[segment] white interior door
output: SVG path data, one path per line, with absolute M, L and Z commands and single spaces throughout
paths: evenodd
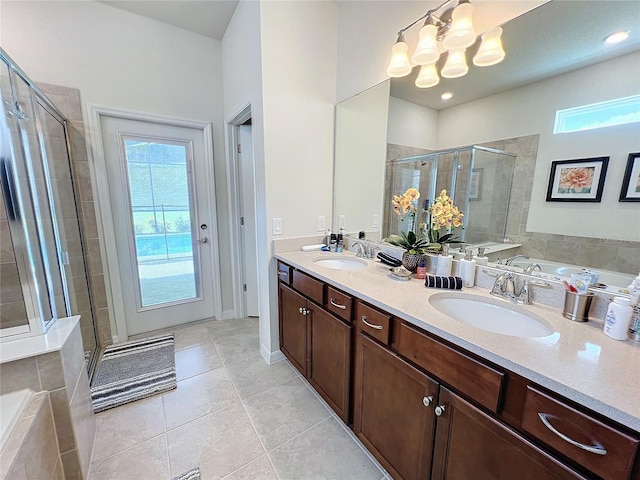
M 252 133 L 252 125 L 239 125 L 238 130 L 239 148 L 239 174 L 241 185 L 241 215 L 244 220 L 242 227 L 243 270 L 245 310 L 246 316 L 259 316 L 257 255 L 256 234 L 255 184 Z
M 199 129 L 102 115 L 100 121 L 106 166 L 121 292 L 128 336 L 207 318 L 214 317 L 213 273 L 212 250 L 215 221 L 207 190 L 213 187 L 206 182 L 210 175 L 203 130 Z

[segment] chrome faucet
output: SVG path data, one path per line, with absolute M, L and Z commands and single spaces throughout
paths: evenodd
M 531 274 L 537 269 L 537 271 L 541 271 L 541 267 L 537 262 L 536 264 L 535 262 L 528 265 L 527 266 L 524 270 L 524 274 L 530 275 Z
M 353 241 L 352 243 L 351 241 L 351 246 L 356 246 L 357 244 L 358 250 L 356 254 L 357 257 L 366 258 L 366 256 L 367 258 L 365 245 L 360 241 Z
M 519 255 L 512 256 L 505 260 L 505 265 L 509 265 L 508 266 L 512 265 L 512 262 L 517 259 L 520 258 L 527 259 L 531 258 L 526 255 L 522 254 L 517 254 Z
M 515 299 L 515 293 L 514 278 L 513 274 L 509 272 L 506 272 L 499 275 L 496 279 L 490 293 L 491 295 L 511 300 L 512 298 Z
M 530 299 L 530 288 L 528 280 L 524 279 L 518 294 L 516 297 L 515 292 L 515 276 L 510 272 L 505 272 L 498 276 L 495 281 L 490 294 L 494 296 L 508 300 L 514 303 L 519 303 L 529 305 L 532 303 Z

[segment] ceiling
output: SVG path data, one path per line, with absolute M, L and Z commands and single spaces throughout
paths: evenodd
M 102 0 L 102 3 L 136 14 L 216 39 L 221 40 L 237 6 L 238 0 L 114 0 Z
M 597 0 L 553 0 L 503 24 L 503 43 L 506 54 L 505 60 L 499 64 L 488 67 L 476 67 L 470 61 L 474 51 L 468 53 L 469 74 L 456 79 L 442 79 L 437 86 L 427 89 L 417 88 L 414 83 L 419 69 L 415 68 L 409 76 L 391 80 L 391 96 L 438 110 L 447 108 L 535 82 L 635 51 L 640 49 L 640 3 L 636 1 Z M 608 34 L 622 30 L 630 30 L 630 37 L 625 42 L 615 45 L 607 45 L 602 41 Z M 439 97 L 444 92 L 454 93 L 453 99 L 445 101 Z M 635 76 L 640 80 L 639 71 L 628 73 Z

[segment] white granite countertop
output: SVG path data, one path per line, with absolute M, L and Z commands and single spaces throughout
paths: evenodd
M 429 304 L 429 296 L 454 291 L 425 288 L 424 282 L 415 278 L 405 282 L 392 279 L 389 275 L 389 268 L 378 261 L 369 261 L 368 268 L 353 271 L 335 270 L 317 265 L 313 260 L 322 256 L 355 256 L 351 253 L 339 254 L 315 251 L 311 252 L 292 251 L 275 254 L 277 258 L 421 328 L 541 385 L 620 423 L 640 432 L 640 345 L 630 341 L 616 341 L 603 334 L 601 326 L 593 322 L 581 323 L 572 322 L 562 317 L 560 309 L 537 305 L 519 307 L 545 319 L 556 331 L 550 336 L 538 338 L 514 337 L 490 332 L 470 326 L 441 313 Z M 462 292 L 481 296 L 493 301 L 487 288 L 464 288 Z M 505 306 L 512 305 L 505 301 Z

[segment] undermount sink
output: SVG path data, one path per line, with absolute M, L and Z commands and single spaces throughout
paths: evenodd
M 555 332 L 553 327 L 543 319 L 519 307 L 512 307 L 506 304 L 502 305 L 500 301 L 472 295 L 459 295 L 447 293 L 433 295 L 429 300 L 432 306 L 445 315 L 477 328 L 496 333 L 511 336 L 535 338 L 548 336 Z
M 320 257 L 313 260 L 317 265 L 336 270 L 360 270 L 366 268 L 368 265 L 367 261 L 356 257 Z

